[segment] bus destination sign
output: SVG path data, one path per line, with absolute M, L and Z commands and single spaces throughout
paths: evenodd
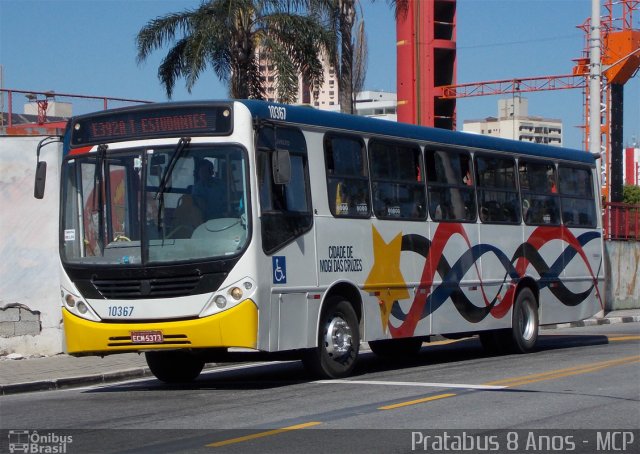
M 209 135 L 226 135 L 232 133 L 231 107 L 226 105 L 210 106 L 183 106 L 156 108 L 131 109 L 100 113 L 78 117 L 73 121 L 71 133 L 71 146 L 81 146 L 94 145 L 119 141 L 172 136 Z

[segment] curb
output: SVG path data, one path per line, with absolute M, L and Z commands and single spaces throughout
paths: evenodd
M 0 395 L 5 395 L 22 393 L 40 391 L 47 391 L 74 388 L 83 386 L 103 384 L 126 380 L 136 378 L 151 377 L 153 376 L 148 367 L 143 368 L 129 369 L 99 374 L 37 381 L 0 385 Z
M 629 323 L 636 322 L 640 322 L 640 315 L 636 316 L 616 316 L 608 318 L 603 318 L 597 319 L 591 318 L 576 322 L 555 324 L 540 326 L 541 330 L 555 329 L 577 327 L 595 326 L 609 324 Z

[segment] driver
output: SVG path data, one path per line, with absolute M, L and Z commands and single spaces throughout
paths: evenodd
M 200 209 L 204 221 L 214 218 L 223 217 L 225 207 L 226 195 L 225 187 L 219 175 L 214 175 L 214 168 L 212 162 L 206 159 L 202 159 L 198 164 L 195 173 L 195 180 L 192 194 L 195 205 Z

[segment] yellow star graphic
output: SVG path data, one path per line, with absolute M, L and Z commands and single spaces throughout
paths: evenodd
M 388 243 L 386 243 L 376 228 L 372 226 L 373 249 L 374 255 L 374 263 L 364 285 L 365 290 L 371 292 L 379 292 L 379 298 L 382 326 L 384 333 L 387 330 L 392 306 L 395 301 L 409 298 L 409 293 L 406 287 L 406 283 L 400 269 L 400 260 L 402 240 L 402 233 L 400 233 Z

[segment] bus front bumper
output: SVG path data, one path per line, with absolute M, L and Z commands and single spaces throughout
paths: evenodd
M 239 347 L 248 348 L 257 348 L 258 309 L 252 300 L 246 300 L 236 306 L 226 311 L 206 317 L 192 320 L 148 322 L 142 323 L 126 323 L 96 322 L 83 319 L 63 308 L 63 320 L 68 354 L 77 356 L 90 355 L 104 355 L 113 353 L 183 348 Z M 145 333 L 162 334 L 162 342 L 134 343 L 132 339 L 132 333 Z

